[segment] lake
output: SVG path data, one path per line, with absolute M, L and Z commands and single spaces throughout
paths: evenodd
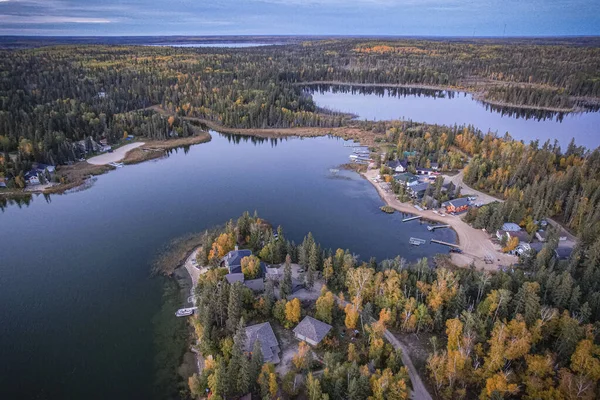
M 575 138 L 576 144 L 592 149 L 600 146 L 600 112 L 572 113 L 568 114 L 494 106 L 475 100 L 471 94 L 462 92 L 401 88 L 371 88 L 344 86 L 318 85 L 306 88 L 312 95 L 317 106 L 331 110 L 354 114 L 360 120 L 381 120 L 406 119 L 433 124 L 454 125 L 472 125 L 485 132 L 492 131 L 502 136 L 507 132 L 515 139 L 527 142 L 538 139 L 542 143 L 549 139 L 553 143 L 554 139 L 558 140 L 564 151 L 571 139 Z
M 27 207 L 8 206 L 0 216 L 0 335 L 0 399 L 63 399 L 67 398 L 110 399 L 157 398 L 155 358 L 161 349 L 155 345 L 157 330 L 154 321 L 163 303 L 163 280 L 150 277 L 150 265 L 162 246 L 185 233 L 200 231 L 239 216 L 244 210 L 255 211 L 274 224 L 284 226 L 285 236 L 299 243 L 310 230 L 324 247 L 347 248 L 367 260 L 372 256 L 380 259 L 401 255 L 411 260 L 448 250 L 434 243 L 412 248 L 408 243 L 409 236 L 455 242 L 455 232 L 445 229 L 429 232 L 424 224 L 415 221 L 401 223 L 402 214 L 387 215 L 378 209 L 383 203 L 372 185 L 354 172 L 344 171 L 334 174 L 329 170 L 347 162 L 351 150 L 339 139 L 326 137 L 305 139 L 263 140 L 220 135 L 213 132 L 212 142 L 172 152 L 167 158 L 121 168 L 99 177 L 91 188 L 66 195 L 38 196 Z

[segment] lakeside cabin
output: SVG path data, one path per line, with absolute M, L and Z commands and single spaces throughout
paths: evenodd
M 455 199 L 443 202 L 441 206 L 445 208 L 447 213 L 459 213 L 467 210 L 471 206 L 467 197 L 462 197 Z
M 28 185 L 39 185 L 43 181 L 50 181 L 55 173 L 55 168 L 54 166 L 38 163 L 34 164 L 33 168 L 24 175 L 25 180 Z
M 420 199 L 424 196 L 428 188 L 429 188 L 430 184 L 429 182 L 422 182 L 408 187 L 408 190 L 411 196 L 411 197 Z
M 407 172 L 403 173 L 394 175 L 394 179 L 399 183 L 407 187 L 409 187 L 418 184 L 419 182 L 418 178 L 414 174 Z
M 252 251 L 247 249 L 239 250 L 236 247 L 236 250 L 231 251 L 224 256 L 221 262 L 221 266 L 227 268 L 229 272 L 229 274 L 240 273 L 242 272 L 241 267 L 241 260 L 245 257 L 252 256 Z
M 386 166 L 395 172 L 400 173 L 406 172 L 408 168 L 408 162 L 405 160 L 391 160 L 386 163 Z

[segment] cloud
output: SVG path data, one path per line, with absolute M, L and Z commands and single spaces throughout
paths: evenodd
M 60 24 L 64 23 L 81 24 L 104 24 L 114 22 L 105 18 L 76 17 L 68 16 L 46 16 L 42 15 L 34 16 L 12 15 L 2 14 L 0 17 L 0 23 L 7 24 Z

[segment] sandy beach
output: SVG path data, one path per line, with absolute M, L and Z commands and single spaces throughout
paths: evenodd
M 483 269 L 493 271 L 497 271 L 500 266 L 508 266 L 517 262 L 517 257 L 507 254 L 502 253 L 501 249 L 491 241 L 487 233 L 472 227 L 462 220 L 461 216 L 454 216 L 450 215 L 442 216 L 433 212 L 432 210 L 417 210 L 412 204 L 400 202 L 395 195 L 382 189 L 379 184 L 372 180 L 380 173 L 375 169 L 371 169 L 362 175 L 375 187 L 379 194 L 386 204 L 401 212 L 418 215 L 430 220 L 450 225 L 453 230 L 457 233 L 458 243 L 463 253 L 459 254 L 453 253 L 451 257 L 453 262 L 457 265 L 463 267 L 467 267 L 473 262 L 477 269 Z M 484 260 L 486 256 L 491 256 L 493 262 L 487 265 Z
M 123 160 L 129 151 L 142 146 L 146 143 L 142 142 L 136 142 L 134 143 L 128 144 L 118 148 L 111 153 L 105 153 L 91 158 L 87 160 L 88 163 L 94 165 L 106 165 L 113 162 L 119 162 Z

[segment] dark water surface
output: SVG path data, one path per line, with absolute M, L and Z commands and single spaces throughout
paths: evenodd
M 165 243 L 188 232 L 200 231 L 238 216 L 245 210 L 256 211 L 274 224 L 283 226 L 287 237 L 299 242 L 310 230 L 324 247 L 347 248 L 367 259 L 372 255 L 380 259 L 401 255 L 410 260 L 447 250 L 439 245 L 408 246 L 409 236 L 455 241 L 455 232 L 445 229 L 430 232 L 418 222 L 401 223 L 401 214 L 388 215 L 378 210 L 382 203 L 372 185 L 355 173 L 346 171 L 334 175 L 328 170 L 348 161 L 351 149 L 343 146 L 343 140 L 331 138 L 293 139 L 278 141 L 233 140 L 215 133 L 211 142 L 175 152 L 165 159 L 125 167 L 99 177 L 92 188 L 80 192 L 53 196 L 47 201 L 41 195 L 22 208 L 10 205 L 0 216 L 0 399 L 132 399 L 156 397 L 154 359 L 159 350 L 153 344 L 156 333 L 152 321 L 162 307 L 162 280 L 149 277 L 150 262 Z
M 564 151 L 573 137 L 577 145 L 593 149 L 600 146 L 600 112 L 569 113 L 570 114 L 494 106 L 477 101 L 469 93 L 435 90 L 409 89 L 391 89 L 322 85 L 309 88 L 317 106 L 332 110 L 355 114 L 361 120 L 379 120 L 408 119 L 419 122 L 448 125 L 471 125 L 485 132 L 492 131 L 501 136 L 508 132 L 513 138 L 527 142 L 538 139 L 542 143 L 549 139 L 552 144 L 556 138 Z

